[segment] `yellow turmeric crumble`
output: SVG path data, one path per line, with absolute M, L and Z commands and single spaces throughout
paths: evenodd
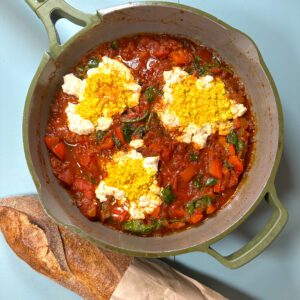
M 117 188 L 125 192 L 126 198 L 130 201 L 134 201 L 140 198 L 142 195 L 149 194 L 150 186 L 154 183 L 155 179 L 155 175 L 156 171 L 146 169 L 143 165 L 143 158 L 133 159 L 129 157 L 125 157 L 117 163 L 115 162 L 108 163 L 106 168 L 109 176 L 105 179 L 105 183 L 109 186 Z
M 172 95 L 174 100 L 170 104 L 169 108 L 170 112 L 175 113 L 178 118 L 179 118 L 181 126 L 185 127 L 192 123 L 200 127 L 208 123 L 223 122 L 232 119 L 233 116 L 231 110 L 231 101 L 227 96 L 224 83 L 218 78 L 213 81 L 208 87 L 200 89 L 197 86 L 197 77 L 189 75 L 184 78 L 179 82 L 174 83 L 169 86 L 173 89 Z
M 85 119 L 89 120 L 93 123 L 96 124 L 99 117 L 111 117 L 117 114 L 121 114 L 126 109 L 137 105 L 139 100 L 140 90 L 140 86 L 134 82 L 134 78 L 127 67 L 118 61 L 103 56 L 103 60 L 98 67 L 92 70 L 86 79 L 85 86 L 82 98 L 77 106 L 77 113 Z

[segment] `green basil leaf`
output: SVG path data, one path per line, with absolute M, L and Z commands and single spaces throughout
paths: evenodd
M 99 59 L 97 58 L 91 58 L 90 60 L 89 58 L 88 65 L 87 63 L 89 70 L 90 68 L 94 68 L 98 67 L 99 63 Z
M 169 204 L 173 202 L 175 198 L 175 196 L 170 185 L 169 185 L 165 187 L 162 191 L 163 202 Z
M 213 186 L 218 183 L 217 179 L 216 179 L 212 177 L 210 179 L 209 177 L 206 181 L 205 186 Z

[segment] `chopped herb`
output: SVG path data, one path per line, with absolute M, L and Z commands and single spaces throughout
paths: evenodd
M 192 73 L 196 72 L 198 76 L 205 75 L 203 74 L 207 73 L 207 68 L 203 65 L 201 63 L 202 59 L 200 58 L 202 57 L 196 56 L 194 60 L 191 65 L 191 71 Z
M 118 41 L 112 41 L 110 45 L 110 49 L 111 48 L 114 50 L 118 50 L 119 46 L 119 45 Z
M 89 70 L 90 68 L 94 68 L 98 67 L 99 63 L 99 59 L 97 58 L 91 58 L 90 60 L 89 58 L 88 65 L 87 63 Z
M 231 130 L 229 134 L 227 136 L 227 142 L 234 145 L 237 153 L 239 153 L 242 149 L 243 151 L 244 146 L 244 142 L 240 139 L 238 137 L 236 133 L 232 130 Z
M 115 145 L 118 149 L 120 149 L 122 145 L 121 141 L 115 136 L 112 137 Z
M 216 179 L 212 177 L 210 179 L 209 177 L 206 181 L 205 186 L 213 186 L 218 183 L 217 179 Z
M 194 203 L 195 203 L 195 208 L 200 208 L 202 209 L 207 207 L 211 205 L 211 201 L 212 201 L 211 197 L 207 196 L 203 196 L 203 197 L 196 199 Z
M 148 109 L 145 114 L 143 116 L 136 118 L 132 119 L 122 120 L 123 123 L 133 123 L 141 121 L 147 118 L 149 114 L 149 113 Z
M 201 189 L 202 188 L 202 184 L 199 180 L 195 179 L 193 179 L 192 182 L 193 186 L 198 189 Z
M 238 138 L 236 134 L 232 129 L 229 134 L 227 136 L 227 142 L 231 144 L 236 145 L 238 142 Z
M 101 141 L 104 137 L 106 135 L 107 131 L 105 131 L 97 130 L 96 133 L 96 137 L 98 141 Z
M 212 60 L 215 66 L 220 67 L 222 62 L 221 63 L 221 58 L 215 54 L 213 54 Z
M 131 141 L 131 137 L 133 133 L 133 130 L 131 124 L 126 123 L 122 128 L 122 130 L 125 141 L 129 143 Z
M 237 153 L 238 153 L 243 150 L 245 145 L 243 141 L 240 139 L 238 139 L 238 141 L 235 147 L 236 147 L 236 149 Z
M 198 154 L 194 152 L 191 152 L 189 158 L 190 156 L 190 160 L 193 161 L 198 161 Z
M 169 204 L 173 202 L 175 198 L 175 196 L 172 191 L 172 189 L 170 185 L 169 185 L 165 187 L 162 191 L 163 202 Z
M 151 103 L 155 100 L 155 96 L 160 93 L 158 89 L 152 86 L 150 86 L 146 88 L 144 95 L 146 99 L 147 99 L 149 103 Z
M 200 189 L 203 187 L 203 181 L 202 183 L 203 177 L 203 175 L 202 174 L 198 174 L 192 181 L 192 184 L 195 188 Z
M 140 136 L 138 137 L 143 137 L 147 131 L 147 130 L 144 125 L 140 125 L 142 126 L 139 126 L 134 130 L 133 135 Z
M 195 202 L 194 201 L 192 202 L 187 203 L 186 208 L 187 206 L 187 211 L 191 216 L 194 212 L 195 208 Z
M 153 118 L 154 117 L 156 116 L 156 112 L 151 112 L 149 115 L 145 125 L 146 132 L 147 131 L 149 130 L 151 121 Z
M 152 231 L 157 230 L 161 227 L 162 223 L 160 220 L 154 220 L 152 224 L 146 224 L 141 220 L 129 220 L 131 221 L 124 222 L 123 225 L 123 229 L 134 233 L 145 234 L 151 233 Z

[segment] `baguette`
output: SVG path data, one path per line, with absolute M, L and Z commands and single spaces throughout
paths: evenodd
M 65 227 L 58 225 L 45 214 L 36 195 L 27 196 L 13 197 L 0 199 L 0 228 L 8 244 L 17 255 L 34 269 L 76 293 L 86 299 L 98 299 L 102 300 L 109 299 L 116 288 L 128 267 L 131 263 L 133 258 L 103 250 L 97 247 Z

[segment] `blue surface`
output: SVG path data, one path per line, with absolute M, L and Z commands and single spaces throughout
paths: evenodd
M 300 299 L 299 275 L 300 277 L 300 236 L 298 232 L 300 225 L 299 210 L 300 212 L 300 142 L 299 138 L 300 118 L 299 84 L 300 74 L 300 2 L 296 0 L 283 1 L 279 0 L 200 0 L 179 2 L 197 7 L 214 15 L 251 36 L 259 47 L 277 85 L 281 98 L 285 119 L 285 137 L 284 152 L 276 182 L 279 196 L 289 211 L 290 218 L 287 226 L 279 237 L 263 254 L 247 265 L 237 270 L 228 270 L 206 254 L 194 253 L 177 256 L 174 265 L 187 274 L 203 282 L 232 299 Z M 27 90 L 43 53 L 47 48 L 46 33 L 41 23 L 26 5 L 23 0 L 0 1 L 0 25 L 1 31 L 0 68 L 0 137 L 0 196 L 8 196 L 14 194 L 33 193 L 35 189 L 26 165 L 22 144 L 21 128 L 23 105 Z M 15 256 L 0 235 L 0 299 L 79 299 L 79 297 L 37 273 Z M 218 244 L 216 248 L 224 253 L 228 253 L 244 243 L 256 232 L 266 220 L 270 212 L 267 204 L 262 204 L 249 220 L 234 233 Z M 127 1 L 70 0 L 69 3 L 80 9 L 92 12 L 96 9 L 124 3 Z M 75 28 L 61 21 L 58 25 L 64 40 L 74 32 Z

